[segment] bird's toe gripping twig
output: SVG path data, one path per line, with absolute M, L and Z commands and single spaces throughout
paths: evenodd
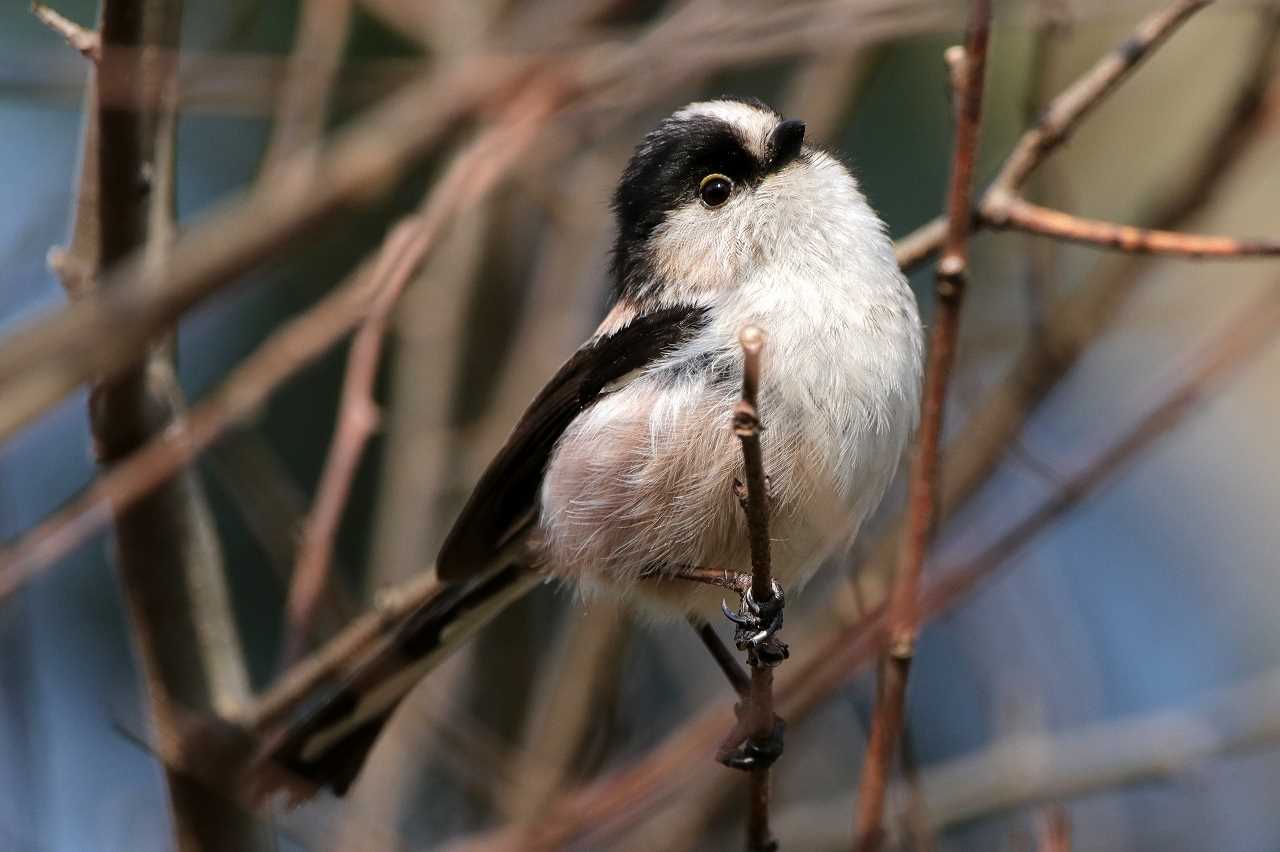
M 785 720 L 774 714 L 774 725 L 767 737 L 761 738 L 739 734 L 742 725 L 736 726 L 729 737 L 722 743 L 716 754 L 718 762 L 729 768 L 747 771 L 769 768 L 784 751 Z M 740 703 L 734 707 L 741 720 L 745 710 L 744 704 Z
M 789 657 L 788 645 L 775 635 L 783 626 L 785 602 L 784 590 L 777 581 L 771 581 L 772 594 L 767 600 L 760 602 L 755 601 L 748 586 L 743 593 L 741 603 L 737 612 L 732 611 L 727 603 L 722 601 L 722 610 L 727 618 L 735 624 L 734 642 L 737 648 L 748 652 L 750 664 L 774 667 Z

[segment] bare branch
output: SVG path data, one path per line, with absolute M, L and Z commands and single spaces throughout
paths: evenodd
M 1092 69 L 1048 105 L 1036 125 L 1022 136 L 992 184 L 993 188 L 1011 191 L 1021 188 L 1033 170 L 1071 135 L 1085 117 L 1096 107 L 1148 56 L 1193 14 L 1208 5 L 1207 0 L 1180 0 L 1161 10 L 1153 13 L 1142 21 L 1129 38 L 1094 65 Z
M 284 658 L 287 664 L 296 659 L 327 581 L 334 536 L 365 444 L 376 425 L 379 411 L 372 397 L 385 334 L 392 310 L 431 246 L 436 243 L 458 207 L 467 206 L 486 193 L 511 168 L 536 137 L 556 106 L 556 91 L 533 88 L 510 104 L 501 120 L 475 140 L 455 161 L 430 198 L 418 222 L 411 223 L 406 231 L 404 255 L 381 270 L 378 292 L 372 309 L 355 338 L 348 362 L 338 422 L 313 510 L 305 529 L 287 605 L 288 632 Z
M 768 603 L 774 599 L 769 536 L 769 499 L 760 438 L 763 427 L 759 418 L 758 396 L 761 354 L 765 343 L 762 331 L 752 325 L 740 331 L 739 340 L 744 356 L 742 398 L 734 411 L 733 428 L 742 445 L 746 483 L 746 506 L 752 566 L 751 596 L 758 603 Z M 750 738 L 762 742 L 769 740 L 774 729 L 773 692 L 773 670 L 753 652 L 748 655 L 751 673 L 747 726 Z M 770 852 L 778 847 L 769 828 L 770 771 L 767 766 L 751 770 L 747 838 L 747 852 Z
M 118 570 L 135 650 L 144 680 L 154 736 L 163 754 L 173 754 L 185 736 L 184 714 L 224 712 L 248 694 L 248 679 L 224 576 L 221 553 L 211 513 L 194 472 L 190 471 L 131 505 L 111 504 L 118 555 Z M 144 269 L 155 274 L 167 267 L 173 232 L 176 106 L 176 61 L 182 9 L 178 3 L 107 0 L 102 9 L 103 58 L 95 68 L 91 119 L 86 124 L 84 162 L 81 178 L 91 202 L 78 201 L 72 253 L 79 267 L 68 281 L 68 291 L 78 299 L 92 298 L 99 272 L 138 252 Z M 96 382 L 91 389 L 89 419 L 99 463 L 109 469 L 161 434 L 181 412 L 183 403 L 168 344 L 160 344 L 113 377 Z M 267 847 L 267 832 L 233 802 L 181 768 L 165 767 L 177 848 L 185 852 L 232 848 L 250 850 Z M 104 79 L 125 81 L 135 96 L 124 106 L 101 97 Z
M 59 35 L 74 49 L 93 62 L 98 62 L 101 57 L 101 39 L 98 33 L 84 28 L 43 3 L 32 2 L 31 11 L 39 21 Z
M 1048 155 L 1070 136 L 1088 114 L 1099 104 L 1148 56 L 1193 14 L 1208 4 L 1202 0 L 1180 0 L 1145 18 L 1126 41 L 1100 60 L 1084 75 L 1051 101 L 1042 114 L 1039 122 L 1022 135 L 977 207 L 980 214 L 990 199 L 1015 192 Z M 939 217 L 918 228 L 898 243 L 898 260 L 903 269 L 908 270 L 925 261 L 942 248 L 947 235 L 946 218 Z
M 1219 758 L 1273 748 L 1280 742 L 1280 672 L 1273 670 L 1203 697 L 1185 710 L 1170 710 L 1118 719 L 1060 733 L 1014 735 L 985 749 L 935 766 L 925 773 L 923 783 L 929 802 L 929 819 L 938 829 L 1030 805 L 1059 802 L 1101 792 L 1157 782 L 1175 781 Z M 1045 843 L 1043 849 L 1070 849 Z
M 264 180 L 278 179 L 282 168 L 292 157 L 316 144 L 323 134 L 329 98 L 340 66 L 350 27 L 353 0 L 306 0 L 301 6 L 294 49 L 290 55 L 284 81 L 278 99 L 272 136 L 263 159 L 262 171 Z M 304 171 L 295 168 L 293 177 L 301 180 Z
M 6 404 L 0 412 L 0 436 L 7 435 L 87 378 L 116 372 L 135 359 L 140 351 L 197 300 L 248 269 L 325 216 L 383 186 L 477 101 L 512 80 L 513 67 L 527 68 L 526 62 L 493 62 L 492 57 L 480 68 L 466 64 L 407 88 L 338 139 L 319 165 L 327 180 L 307 182 L 301 193 L 296 182 L 286 179 L 224 204 L 177 240 L 163 274 L 147 267 L 142 256 L 133 256 L 111 268 L 103 287 L 91 296 L 11 335 L 0 352 L 0 385 L 5 388 Z
M 1199 235 L 1141 228 L 1085 218 L 1037 205 L 1016 196 L 999 194 L 983 204 L 982 221 L 994 228 L 1019 230 L 1081 243 L 1116 249 L 1132 254 L 1163 254 L 1196 258 L 1243 259 L 1280 255 L 1280 240 L 1243 240 L 1227 237 Z
M 947 203 L 947 231 L 937 275 L 937 308 L 926 362 L 920 432 L 909 478 L 907 529 L 901 541 L 897 571 L 889 605 L 890 652 L 882 669 L 883 677 L 862 770 L 855 829 L 855 847 L 863 852 L 874 852 L 881 843 L 885 791 L 889 772 L 897 752 L 905 710 L 905 694 L 920 621 L 918 600 L 924 561 L 936 528 L 938 497 L 938 475 L 945 402 L 958 339 L 960 314 L 968 277 L 968 240 L 972 221 L 971 198 L 981 116 L 986 60 L 990 33 L 991 5 L 987 0 L 974 0 L 962 55 L 948 50 L 957 106 L 957 126 Z
M 43 567 L 49 565 L 109 522 L 108 506 L 118 510 L 135 504 L 155 488 L 167 481 L 205 450 L 228 428 L 250 415 L 279 383 L 323 354 L 334 343 L 351 330 L 369 310 L 370 289 L 367 275 L 357 274 L 298 319 L 278 330 L 228 376 L 224 383 L 148 444 L 98 477 L 85 491 L 0 552 L 0 600 L 11 594 Z

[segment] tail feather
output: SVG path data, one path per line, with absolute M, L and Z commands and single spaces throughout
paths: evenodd
M 291 777 L 288 787 L 298 797 L 300 791 L 313 792 L 326 786 L 341 797 L 355 780 L 384 725 L 410 690 L 473 634 L 543 579 L 517 565 L 510 565 L 471 581 L 443 587 L 441 594 L 417 609 L 359 665 L 349 678 L 325 691 L 293 718 L 285 721 L 255 762 L 280 770 L 255 773 L 261 778 Z M 260 792 L 268 795 L 279 782 L 270 782 Z

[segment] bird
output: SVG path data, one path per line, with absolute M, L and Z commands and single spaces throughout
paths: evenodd
M 443 543 L 435 566 L 444 591 L 408 617 L 358 670 L 284 725 L 261 754 L 312 788 L 346 792 L 396 704 L 463 636 L 539 583 L 555 577 L 591 595 L 618 595 L 653 621 L 711 617 L 723 607 L 724 589 L 699 583 L 661 582 L 688 567 L 750 571 L 749 537 L 741 501 L 743 454 L 729 425 L 743 385 L 740 332 L 751 325 L 764 334 L 759 390 L 774 578 L 794 594 L 826 560 L 848 547 L 886 492 L 919 419 L 923 334 L 915 297 L 897 263 L 887 230 L 841 157 L 805 141 L 805 126 L 755 99 L 726 96 L 686 105 L 659 122 L 639 143 L 620 177 L 611 203 L 617 229 L 611 264 L 613 303 L 597 329 L 537 395 L 480 479 Z

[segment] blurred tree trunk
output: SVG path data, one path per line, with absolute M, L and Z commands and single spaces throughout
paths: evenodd
M 53 258 L 72 299 L 89 292 L 106 269 L 135 251 L 144 250 L 147 264 L 164 265 L 173 236 L 174 150 L 176 115 L 176 64 L 182 5 L 176 0 L 104 0 L 100 15 L 101 56 L 87 103 L 79 188 L 70 250 Z M 114 517 L 119 571 L 136 651 L 145 681 L 155 743 L 161 756 L 172 755 L 181 745 L 183 714 L 205 711 L 225 712 L 248 696 L 248 682 L 225 582 L 221 554 L 211 514 L 195 473 L 189 470 Z M 93 386 L 90 393 L 90 421 L 98 462 L 109 467 L 172 425 L 184 407 L 175 372 L 172 341 L 158 341 L 142 362 Z M 173 771 L 165 771 L 178 848 L 182 852 L 270 849 L 270 833 L 230 800 Z

